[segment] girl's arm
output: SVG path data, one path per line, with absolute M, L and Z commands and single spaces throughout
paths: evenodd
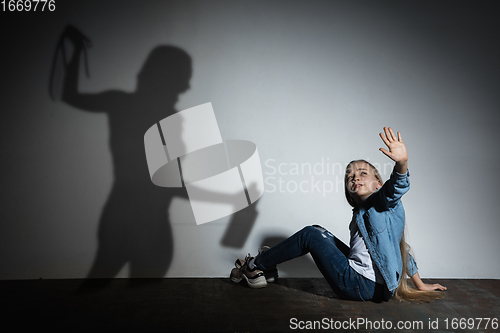
M 439 290 L 443 291 L 448 289 L 447 288 L 439 284 L 427 284 L 423 282 L 420 278 L 418 272 L 411 276 L 411 279 L 415 285 L 418 290 L 425 291 L 430 291 Z
M 380 132 L 380 136 L 389 149 L 380 148 L 380 151 L 397 163 L 396 164 L 389 180 L 385 183 L 377 196 L 380 200 L 382 207 L 389 209 L 394 208 L 398 203 L 400 199 L 409 189 L 409 177 L 407 166 L 408 155 L 404 143 L 402 142 L 401 135 L 399 132 L 397 138 L 391 128 L 384 127 L 385 136 Z
M 391 128 L 384 127 L 385 137 L 382 133 L 378 133 L 386 145 L 389 149 L 389 151 L 383 148 L 378 149 L 394 161 L 396 162 L 395 171 L 401 174 L 406 174 L 407 170 L 407 166 L 408 156 L 407 151 L 402 139 L 400 132 L 397 132 L 397 138 L 396 136 Z
M 87 111 L 93 111 L 98 112 L 105 111 L 118 100 L 123 99 L 123 93 L 116 91 L 107 91 L 100 93 L 81 93 L 78 88 L 80 67 L 80 58 L 87 44 L 90 44 L 90 40 L 74 27 L 68 26 L 63 33 L 62 38 L 62 42 L 68 40 L 73 46 L 73 52 L 67 64 L 65 64 L 65 73 L 63 81 L 63 85 L 62 100 L 72 106 Z

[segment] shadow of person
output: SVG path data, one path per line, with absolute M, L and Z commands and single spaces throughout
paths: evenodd
M 160 120 L 175 113 L 175 105 L 180 94 L 188 90 L 192 71 L 191 57 L 180 48 L 166 45 L 157 47 L 152 50 L 139 73 L 136 90 L 131 93 L 115 90 L 92 94 L 78 92 L 78 82 L 81 53 L 85 54 L 85 44 L 89 40 L 73 27 L 67 27 L 61 38 L 62 41 L 71 43 L 73 51 L 65 65 L 65 73 L 62 84 L 62 101 L 76 108 L 89 112 L 101 112 L 107 114 L 109 127 L 109 145 L 112 157 L 114 178 L 111 191 L 101 214 L 98 229 L 98 247 L 96 256 L 87 278 L 92 279 L 104 279 L 103 286 L 110 279 L 115 277 L 128 264 L 130 278 L 146 278 L 164 277 L 168 270 L 173 256 L 173 238 L 168 213 L 168 209 L 175 195 L 187 198 L 186 188 L 165 188 L 154 186 L 151 181 L 145 157 L 144 142 L 144 134 L 149 128 Z
M 246 242 L 256 221 L 259 212 L 257 209 L 258 201 L 251 203 L 249 199 L 249 204 L 247 207 L 232 214 L 223 236 L 220 242 L 221 246 L 236 248 L 242 248 Z M 250 191 L 257 186 L 253 183 L 249 185 Z

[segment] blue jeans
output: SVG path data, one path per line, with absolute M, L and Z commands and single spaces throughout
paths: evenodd
M 262 270 L 272 269 L 278 264 L 309 253 L 311 254 L 317 266 L 335 293 L 339 296 L 344 299 L 365 301 L 373 299 L 379 286 L 374 282 L 357 273 L 349 264 L 347 257 L 349 253 L 349 247 L 329 232 L 319 226 L 307 226 L 282 242 L 257 256 L 255 262 L 258 268 Z

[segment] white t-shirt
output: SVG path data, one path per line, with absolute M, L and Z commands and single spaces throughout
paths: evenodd
M 354 215 L 349 226 L 350 234 L 350 252 L 348 258 L 349 264 L 354 270 L 368 279 L 375 282 L 383 284 L 384 282 L 383 278 L 380 273 L 377 267 L 373 263 L 372 257 L 370 255 L 363 238 L 356 223 L 356 215 Z

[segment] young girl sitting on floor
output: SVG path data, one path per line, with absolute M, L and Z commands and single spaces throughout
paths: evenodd
M 353 215 L 349 226 L 350 234 L 350 248 L 327 230 L 317 225 L 306 227 L 272 248 L 266 248 L 254 257 L 249 255 L 244 259 L 237 259 L 230 276 L 233 282 L 238 283 L 244 278 L 251 288 L 262 288 L 277 277 L 276 265 L 300 256 L 310 253 L 320 271 L 336 294 L 345 299 L 365 301 L 370 300 L 379 301 L 388 300 L 394 295 L 400 299 L 415 300 L 426 300 L 442 297 L 438 290 L 447 290 L 439 284 L 426 284 L 420 279 L 414 259 L 409 253 L 409 248 L 404 239 L 405 213 L 401 198 L 409 189 L 409 172 L 407 166 L 408 155 L 400 133 L 396 137 L 392 129 L 384 127 L 384 132 L 379 135 L 390 150 L 379 149 L 396 163 L 389 180 L 384 184 L 376 168 L 366 160 L 351 161 L 346 168 L 345 181 L 345 195 L 349 203 L 353 208 Z M 407 285 L 407 275 L 410 276 L 417 289 L 411 288 Z

